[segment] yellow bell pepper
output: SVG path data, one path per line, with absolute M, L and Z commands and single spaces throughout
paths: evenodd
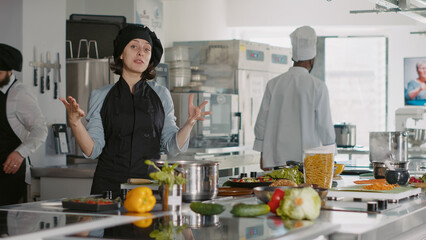
M 156 198 L 154 197 L 151 189 L 147 187 L 137 187 L 127 193 L 125 202 L 124 203 L 124 207 L 130 212 L 137 212 L 142 213 L 151 211 L 154 207 L 156 203 Z
M 145 218 L 134 222 L 133 223 L 134 225 L 140 228 L 146 228 L 152 225 L 153 219 L 153 215 L 150 213 L 128 213 L 125 215 L 134 216 L 143 217 Z

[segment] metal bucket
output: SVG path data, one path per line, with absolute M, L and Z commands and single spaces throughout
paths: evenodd
M 370 132 L 369 139 L 370 158 L 370 162 L 382 162 L 390 159 L 390 155 L 393 158 L 391 162 L 397 163 L 402 162 L 408 162 L 408 142 L 407 133 L 398 131 L 396 132 Z

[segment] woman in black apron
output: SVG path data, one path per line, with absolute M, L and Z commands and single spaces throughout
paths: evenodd
M 150 80 L 156 77 L 155 67 L 160 62 L 163 51 L 161 43 L 156 34 L 143 25 L 129 24 L 119 32 L 114 42 L 114 63 L 110 68 L 121 77 L 116 84 L 104 87 L 94 91 L 91 95 L 89 103 L 87 131 L 80 119 L 86 115 L 79 107 L 75 99 L 70 96 L 67 100 L 60 98 L 68 111 L 68 120 L 76 140 L 86 157 L 94 159 L 99 158 L 93 181 L 91 194 L 100 194 L 110 189 L 116 197 L 120 190 L 120 184 L 126 182 L 128 178 L 149 178 L 149 174 L 152 170 L 143 162 L 147 159 L 156 160 L 160 158 L 160 149 L 163 148 L 170 155 L 176 155 L 181 152 L 186 151 L 191 130 L 197 120 L 204 120 L 203 116 L 211 113 L 201 111 L 208 101 L 195 108 L 192 103 L 192 95 L 189 100 L 189 106 L 188 120 L 180 130 L 176 125 L 170 91 Z

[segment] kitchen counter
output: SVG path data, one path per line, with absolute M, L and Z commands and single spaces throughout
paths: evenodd
M 12 239 L 72 239 L 76 236 L 130 239 L 134 238 L 143 239 L 148 239 L 149 233 L 168 224 L 175 233 L 175 239 L 225 239 L 312 239 L 322 236 L 329 239 L 390 239 L 394 238 L 413 239 L 423 239 L 426 235 L 426 201 L 425 194 L 423 191 L 419 196 L 413 197 L 394 203 L 389 203 L 388 210 L 377 212 L 368 212 L 362 209 L 347 211 L 322 210 L 318 219 L 314 222 L 285 222 L 271 213 L 257 218 L 234 218 L 229 212 L 233 204 L 240 202 L 249 203 L 258 203 L 257 199 L 251 195 L 236 197 L 223 197 L 211 201 L 225 205 L 226 209 L 221 215 L 210 217 L 202 217 L 192 212 L 189 208 L 189 204 L 184 203 L 181 212 L 161 212 L 161 205 L 157 204 L 151 213 L 147 215 L 131 216 L 123 209 L 99 213 L 70 211 L 62 208 L 60 200 L 51 200 L 0 207 L 0 229 L 7 229 Z M 138 227 L 132 224 L 144 219 L 152 219 L 152 223 L 144 228 Z M 344 185 L 349 184 L 357 177 L 344 175 L 339 184 Z M 337 201 L 326 201 L 325 206 L 331 205 Z M 290 227 L 299 225 L 304 226 L 295 230 Z M 359 202 L 356 204 L 362 204 L 367 202 Z
M 71 157 L 67 159 L 68 165 L 62 166 L 36 167 L 31 168 L 32 177 L 34 178 L 32 189 L 40 189 L 39 192 L 31 190 L 33 195 L 38 197 L 39 196 L 41 200 L 54 199 L 69 197 L 77 197 L 89 195 L 93 177 L 96 168 L 97 160 L 93 160 L 81 158 Z M 247 151 L 243 152 L 239 152 L 232 155 L 210 156 L 204 156 L 203 159 L 198 159 L 199 161 L 210 160 L 219 162 L 219 177 L 226 177 L 235 176 L 242 172 L 260 171 L 259 164 L 259 153 L 252 151 Z M 190 156 L 179 155 L 177 159 L 189 160 Z M 166 159 L 166 155 L 162 155 L 162 159 Z
M 78 158 L 74 158 L 70 161 L 67 161 L 72 164 L 61 166 L 37 167 L 31 168 L 31 173 L 34 178 L 46 177 L 69 178 L 91 178 L 93 177 L 97 162 L 96 160 L 89 160 Z M 257 152 L 250 151 L 248 152 L 243 152 L 240 154 L 217 156 L 206 156 L 202 159 L 196 159 L 200 161 L 207 160 L 215 161 L 219 162 L 219 170 L 226 169 L 231 169 L 237 167 L 242 167 L 252 165 L 259 165 L 260 154 Z M 183 155 L 175 159 L 179 160 L 194 160 L 187 156 Z M 165 155 L 162 159 L 166 159 Z

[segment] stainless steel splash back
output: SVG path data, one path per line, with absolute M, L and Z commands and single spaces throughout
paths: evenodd
M 406 132 L 370 132 L 369 138 L 370 158 L 370 162 L 382 162 L 387 159 L 388 159 L 394 162 L 408 162 L 408 141 Z M 389 159 L 392 154 L 393 160 Z

